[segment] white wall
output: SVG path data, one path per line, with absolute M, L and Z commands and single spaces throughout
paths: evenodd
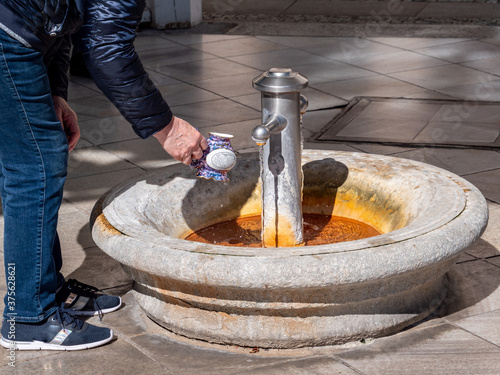
M 152 27 L 157 29 L 174 28 L 185 28 L 192 27 L 201 22 L 202 16 L 202 0 L 146 0 L 146 10 L 143 17 L 143 21 L 151 21 Z

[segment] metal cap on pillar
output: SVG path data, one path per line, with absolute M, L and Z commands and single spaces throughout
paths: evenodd
M 276 93 L 282 93 L 297 92 L 307 87 L 308 86 L 308 82 L 307 78 L 287 68 L 273 68 L 268 71 L 255 78 L 253 81 L 253 87 L 261 92 Z

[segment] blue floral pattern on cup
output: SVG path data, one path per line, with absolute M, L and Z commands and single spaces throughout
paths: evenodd
M 225 182 L 229 180 L 227 173 L 235 164 L 236 160 L 235 154 L 230 141 L 233 136 L 229 134 L 211 132 L 208 140 L 208 148 L 204 151 L 203 155 L 199 160 L 192 160 L 191 167 L 198 169 L 196 175 L 202 178 Z M 217 150 L 225 150 L 223 151 L 213 152 Z

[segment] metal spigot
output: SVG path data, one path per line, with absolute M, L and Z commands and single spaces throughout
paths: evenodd
M 256 143 L 258 145 L 265 145 L 273 133 L 278 133 L 285 129 L 287 125 L 287 119 L 280 115 L 272 115 L 265 124 L 260 125 L 254 128 L 252 132 L 252 138 Z

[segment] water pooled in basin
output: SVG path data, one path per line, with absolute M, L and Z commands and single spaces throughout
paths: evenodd
M 361 222 L 351 219 L 342 217 L 317 214 L 304 214 L 304 238 L 306 246 L 321 245 L 356 240 L 376 236 L 381 234 L 377 230 L 370 226 Z M 204 228 L 187 236 L 186 240 L 225 246 L 258 247 L 262 247 L 261 234 L 261 216 L 257 215 L 221 222 Z

